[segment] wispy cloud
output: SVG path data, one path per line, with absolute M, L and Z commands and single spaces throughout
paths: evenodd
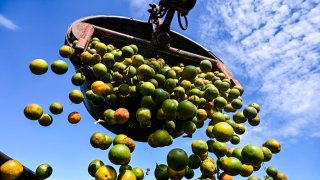
M 199 23 L 201 35 L 199 32 L 202 42 L 206 45 L 231 67 L 237 76 L 241 76 L 249 80 L 247 88 L 251 94 L 255 91 L 252 97 L 262 104 L 262 127 L 263 131 L 252 132 L 264 136 L 274 136 L 285 139 L 289 139 L 293 137 L 319 137 L 320 100 L 319 96 L 320 88 L 320 6 L 319 1 L 314 0 L 306 1 L 298 0 L 294 1 L 280 0 L 264 0 L 226 1 L 218 0 L 214 2 L 209 1 Z
M 132 17 L 133 16 L 137 18 L 145 18 L 146 21 L 148 19 L 146 19 L 149 15 L 149 13 L 147 11 L 149 7 L 148 3 L 156 2 L 152 0 L 130 0 L 129 2 L 130 4 Z
M 4 26 L 6 28 L 13 30 L 17 30 L 19 27 L 10 20 L 1 14 L 0 15 L 0 26 Z

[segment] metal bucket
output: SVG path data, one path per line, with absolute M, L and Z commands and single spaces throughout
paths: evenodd
M 94 36 L 99 38 L 101 42 L 108 44 L 112 44 L 119 48 L 132 43 L 136 44 L 139 48 L 139 53 L 145 57 L 149 58 L 154 57 L 161 57 L 171 66 L 181 63 L 198 66 L 201 60 L 208 59 L 212 62 L 214 70 L 219 70 L 223 72 L 229 80 L 237 84 L 228 68 L 213 54 L 207 49 L 190 39 L 176 32 L 172 31 L 170 32 L 171 42 L 171 48 L 167 49 L 153 46 L 152 41 L 153 25 L 150 23 L 124 17 L 114 16 L 105 16 L 92 16 L 83 18 L 76 21 L 69 27 L 66 33 L 66 44 L 72 46 L 73 40 L 79 40 L 79 33 L 85 39 L 89 39 Z M 129 121 L 123 125 L 110 125 L 106 123 L 102 123 L 100 124 L 110 131 L 116 134 L 125 134 L 135 140 L 144 142 L 147 141 L 148 136 L 156 130 L 162 128 L 162 123 L 157 121 L 155 117 L 155 112 L 151 112 L 153 113 L 152 127 L 148 128 L 141 128 L 135 117 L 135 112 L 140 106 L 140 102 L 134 101 L 135 99 L 124 104 L 118 104 L 117 107 L 100 106 L 96 106 L 90 101 L 85 98 L 84 103 L 88 111 L 95 120 L 103 119 L 102 115 L 105 110 L 110 108 L 115 109 L 121 107 L 127 108 L 130 113 Z M 83 67 L 81 71 L 87 76 L 87 82 L 81 86 L 81 91 L 85 94 L 86 91 L 90 89 L 90 84 L 96 79 L 93 75 L 92 69 Z M 183 134 L 183 128 L 182 124 L 176 124 L 176 131 L 171 135 L 175 138 Z M 80 59 L 73 55 L 70 59 L 76 69 L 82 68 L 81 67 Z M 86 48 L 85 43 L 82 43 L 82 48 Z

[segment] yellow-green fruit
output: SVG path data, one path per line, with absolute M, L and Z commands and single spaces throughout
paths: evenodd
M 48 69 L 48 65 L 46 61 L 42 59 L 37 59 L 33 60 L 30 64 L 29 67 L 32 73 L 36 75 L 40 75 L 46 73 Z

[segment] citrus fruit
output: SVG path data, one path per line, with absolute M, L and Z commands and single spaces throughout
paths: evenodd
M 144 172 L 141 168 L 137 167 L 136 167 L 132 169 L 132 171 L 135 175 L 137 179 L 137 180 L 141 180 L 144 179 Z
M 88 166 L 88 173 L 93 177 L 95 177 L 95 175 L 98 169 L 102 166 L 104 166 L 104 164 L 101 160 L 97 159 L 92 161 L 91 161 L 89 165 Z
M 241 155 L 244 161 L 244 163 L 251 165 L 252 165 L 256 166 L 261 164 L 262 163 L 264 159 L 264 155 L 262 149 L 258 146 L 251 144 L 247 145 L 242 149 Z
M 200 167 L 200 171 L 201 171 L 203 176 L 206 177 L 211 177 L 215 172 L 216 171 L 215 166 L 213 159 L 209 158 L 208 158 L 204 160 L 203 160 Z
M 102 166 L 96 171 L 95 176 L 95 180 L 116 180 L 117 176 L 116 170 L 111 166 L 109 165 L 104 165 Z
M 247 118 L 244 116 L 243 112 L 235 112 L 233 115 L 233 120 L 237 123 L 242 123 L 246 122 Z
M 191 169 L 196 169 L 200 167 L 201 163 L 202 162 L 200 157 L 198 155 L 192 154 L 188 157 L 188 167 L 193 168 Z
M 24 109 L 24 114 L 27 118 L 31 120 L 35 120 L 39 119 L 42 115 L 43 114 L 43 110 L 41 106 L 37 104 L 28 104 Z
M 271 152 L 275 154 L 280 152 L 281 150 L 281 145 L 277 140 L 273 139 L 270 139 L 266 141 L 263 145 L 264 147 L 268 148 Z
M 172 99 L 166 99 L 166 100 L 162 102 L 162 109 L 165 114 L 172 114 L 176 112 L 177 110 L 178 104 L 176 100 Z
M 100 77 L 102 77 L 106 75 L 107 73 L 107 67 L 102 63 L 98 63 L 96 64 L 91 68 L 93 68 L 93 72 L 95 76 Z
M 104 119 L 107 123 L 112 125 L 117 123 L 117 122 L 114 117 L 114 115 L 115 111 L 111 109 L 106 109 L 108 110 L 104 111 L 103 115 Z
M 163 129 L 159 129 L 157 130 L 153 133 L 153 137 L 152 137 L 154 142 L 157 147 L 161 147 L 170 145 L 172 142 L 171 137 L 172 139 L 171 135 L 165 130 Z
M 179 170 L 175 170 L 169 167 L 167 169 L 169 176 L 171 180 L 180 180 L 184 177 L 185 173 L 185 168 L 181 170 L 177 171 Z
M 116 165 L 121 165 L 125 164 L 129 162 L 131 158 L 131 154 L 130 150 L 126 145 L 122 144 L 117 144 L 113 146 L 112 146 L 108 154 L 108 157 L 111 162 Z
M 150 82 L 145 82 L 143 83 L 142 83 L 139 89 L 139 91 L 142 95 L 147 96 L 149 96 L 153 94 L 155 90 L 155 86 Z
M 59 52 L 60 56 L 64 57 L 62 58 L 67 58 L 71 57 L 72 53 L 73 55 L 73 50 L 70 46 L 64 45 L 59 49 Z
M 238 98 L 234 99 L 231 101 L 231 106 L 235 109 L 241 109 L 243 105 L 242 101 Z
M 236 145 L 240 143 L 240 137 L 238 135 L 234 134 L 230 140 L 230 143 L 234 145 Z
M 250 180 L 261 180 L 259 177 L 255 176 L 251 176 L 247 179 Z
M 119 168 L 119 173 L 121 173 L 123 171 L 128 170 L 132 170 L 132 167 L 128 164 L 123 164 L 125 165 L 121 165 Z
M 136 54 L 138 53 L 138 49 L 137 45 L 133 44 L 128 45 L 133 49 L 135 55 Z
M 30 63 L 29 68 L 33 74 L 37 75 L 41 75 L 47 72 L 48 68 L 48 65 L 46 61 L 42 59 L 36 59 L 34 60 Z
M 258 114 L 257 116 L 251 119 L 248 119 L 248 123 L 252 126 L 258 126 L 260 123 L 260 117 Z
M 124 134 L 119 134 L 115 136 L 113 140 L 113 145 L 120 144 L 125 144 L 126 138 L 128 138 L 128 136 Z
M 209 153 L 210 152 L 214 153 L 217 157 L 222 157 L 226 155 L 228 150 L 226 143 L 221 142 L 217 141 L 213 141 L 212 139 L 211 143 L 208 144 L 209 149 Z
M 278 170 L 275 168 L 271 166 L 269 166 L 266 170 L 267 175 L 271 177 L 276 177 L 278 173 Z
M 59 75 L 65 74 L 68 70 L 68 65 L 65 61 L 61 60 L 56 60 L 52 62 L 51 66 L 51 70 L 55 73 Z
M 117 180 L 135 180 L 137 179 L 133 171 L 131 170 L 125 170 L 123 171 L 118 175 Z
M 184 67 L 181 76 L 182 74 L 182 78 L 190 81 L 194 79 L 197 75 L 197 71 L 195 66 L 189 65 Z
M 236 124 L 234 128 L 235 133 L 239 135 L 241 135 L 245 133 L 246 129 L 244 125 L 242 124 Z
M 254 102 L 252 103 L 248 106 L 254 107 L 257 111 L 259 114 L 260 108 L 259 104 L 258 104 Z
M 233 180 L 233 176 L 231 176 L 228 174 L 224 172 L 221 174 L 220 173 L 219 180 Z
M 105 134 L 104 133 L 105 139 L 102 143 L 101 143 L 99 147 L 101 150 L 105 150 L 109 148 L 111 145 L 113 141 L 111 137 L 109 135 Z
M 5 180 L 12 180 L 17 179 L 22 175 L 23 171 L 23 167 L 21 163 L 19 161 L 15 160 L 8 160 L 0 166 L 0 173 L 1 177 Z
M 53 171 L 52 167 L 48 164 L 42 164 L 38 166 L 36 170 L 36 176 L 41 179 L 46 179 L 51 176 L 51 175 Z
M 84 96 L 80 90 L 75 90 L 77 89 L 70 91 L 69 96 L 70 101 L 76 104 L 79 104 L 84 100 Z
M 223 142 L 228 142 L 232 137 L 234 133 L 234 131 L 232 127 L 232 126 L 225 122 L 220 122 L 216 124 L 215 124 L 212 130 L 212 132 L 214 135 L 214 136 L 218 141 Z
M 94 48 L 97 52 L 98 54 L 103 55 L 106 53 L 108 48 L 107 48 L 106 44 L 105 44 L 101 42 L 97 42 L 94 47 Z
M 211 101 L 216 98 L 217 98 L 219 94 L 219 90 L 214 86 L 209 86 L 211 87 L 206 88 L 203 95 L 205 99 Z
M 42 126 L 46 126 L 44 127 L 51 125 L 53 120 L 51 115 L 49 114 L 41 114 L 43 115 L 39 118 L 38 123 Z
M 198 155 L 206 153 L 208 150 L 208 146 L 206 142 L 207 141 L 205 141 L 201 139 L 197 139 L 193 141 L 191 145 L 192 151 L 194 154 Z
M 251 119 L 255 117 L 256 117 L 258 112 L 257 111 L 254 107 L 250 106 L 248 106 L 244 108 L 243 113 L 246 118 Z
M 221 167 L 224 171 L 225 172 L 230 175 L 234 176 L 239 174 L 241 172 L 242 168 L 242 164 L 240 160 L 234 157 L 227 157 L 227 158 L 223 160 Z
M 168 154 L 167 155 L 167 163 L 170 168 L 177 171 L 184 170 L 185 168 L 188 164 L 188 156 L 186 152 L 182 149 L 178 148 L 173 148 L 175 149 L 170 150 Z
M 194 170 L 187 166 L 185 170 L 185 172 L 184 177 L 188 179 L 192 179 L 194 176 Z
M 218 108 L 219 109 L 223 109 L 227 104 L 227 100 L 224 98 L 220 96 L 219 96 L 215 98 L 214 101 L 214 107 Z
M 142 65 L 143 64 L 145 64 L 145 61 L 143 56 L 139 54 L 132 56 L 132 62 L 133 66 L 138 67 Z
M 115 111 L 114 116 L 115 121 L 119 124 L 125 124 L 129 119 L 129 113 L 127 109 L 123 108 L 119 108 Z
M 280 172 L 278 172 L 276 177 L 274 177 L 274 180 L 287 180 L 288 179 L 286 175 L 284 173 Z
M 261 148 L 263 152 L 264 156 L 264 160 L 262 161 L 266 162 L 271 160 L 272 156 L 272 152 L 267 148 L 262 146 Z
M 253 169 L 254 170 L 252 165 L 242 164 L 242 168 L 240 172 L 240 175 L 243 177 L 247 177 L 249 176 L 253 173 Z
M 92 58 L 90 62 L 88 63 L 92 66 L 95 65 L 101 62 L 101 58 L 102 59 L 100 55 L 98 54 L 96 53 L 98 52 L 94 52 L 92 56 Z
M 51 113 L 57 115 L 57 114 L 61 114 L 63 111 L 63 105 L 61 103 L 57 102 L 53 102 L 52 105 L 51 103 L 49 109 Z
M 212 63 L 208 60 L 203 60 L 201 61 L 199 66 L 202 72 L 207 73 L 205 72 L 210 72 L 212 69 Z
M 140 108 L 136 111 L 136 118 L 138 121 L 141 127 L 145 127 L 143 128 L 150 127 L 151 125 L 151 111 L 147 108 L 142 107 Z
M 107 92 L 108 86 L 107 84 L 102 81 L 98 81 L 100 80 L 93 82 L 91 85 L 91 90 L 92 90 L 94 94 L 101 95 Z
M 213 135 L 212 130 L 214 126 L 213 125 L 209 125 L 206 130 L 206 135 L 210 138 L 214 138 L 214 133 Z
M 81 117 L 80 113 L 76 112 L 72 112 L 68 115 L 68 119 L 69 123 L 73 124 L 77 124 L 81 119 Z
M 123 57 L 126 58 L 131 58 L 131 56 L 133 56 L 135 52 L 134 51 L 132 47 L 130 46 L 125 46 L 121 48 L 122 54 Z
M 180 102 L 177 108 L 177 115 L 179 120 L 187 120 L 192 118 L 196 115 L 197 107 L 191 102 L 187 100 L 184 100 Z
M 154 175 L 157 180 L 167 180 L 169 179 L 169 175 L 167 171 L 168 167 L 167 165 L 163 164 L 158 165 L 157 163 L 154 173 Z
M 244 163 L 244 161 L 241 154 L 243 149 L 242 147 L 238 147 L 234 148 L 231 155 L 232 157 L 236 157 L 238 159 L 243 163 Z
M 87 63 L 87 64 L 91 63 L 93 56 L 90 52 L 86 51 L 85 51 L 81 53 L 80 58 L 83 63 Z

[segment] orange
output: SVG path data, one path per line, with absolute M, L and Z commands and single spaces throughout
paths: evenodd
M 23 167 L 21 163 L 19 161 L 15 160 L 8 160 L 0 166 L 0 173 L 1 177 L 5 180 L 12 180 L 17 179 L 22 175 L 23 171 Z
M 137 180 L 141 180 L 144 179 L 144 172 L 141 168 L 137 167 L 136 167 L 132 169 L 132 171 L 135 175 L 137 179 Z
M 73 50 L 70 46 L 64 45 L 59 49 L 59 53 L 62 57 L 67 58 L 71 57 L 72 53 L 73 55 Z
M 68 120 L 71 124 L 75 124 L 79 122 L 81 120 L 81 116 L 80 113 L 76 112 L 71 112 L 68 116 Z
M 167 170 L 168 168 L 168 166 L 164 164 L 159 164 L 161 165 L 156 164 L 156 167 L 154 173 L 155 178 L 161 180 L 168 180 L 169 178 L 169 174 Z
M 117 178 L 117 180 L 135 180 L 137 179 L 133 171 L 131 170 L 125 170 L 121 172 Z
M 180 102 L 177 108 L 177 115 L 179 120 L 188 120 L 188 119 L 190 120 L 196 115 L 197 107 L 191 102 L 187 100 L 184 100 Z
M 123 108 L 119 108 L 115 111 L 114 116 L 115 121 L 119 124 L 125 124 L 129 119 L 129 113 L 127 109 Z
M 281 150 L 281 145 L 277 140 L 273 139 L 270 139 L 266 141 L 263 145 L 263 146 L 268 148 L 271 152 L 275 154 L 280 152 Z
M 191 169 L 196 169 L 200 167 L 201 163 L 202 162 L 200 157 L 198 155 L 192 154 L 188 157 L 188 167 L 193 168 Z
M 276 177 L 278 173 L 278 170 L 275 168 L 271 166 L 269 166 L 266 170 L 267 175 L 271 177 Z
M 28 104 L 24 109 L 24 114 L 27 118 L 31 120 L 35 120 L 39 119 L 42 115 L 43 114 L 43 110 L 41 106 L 37 104 Z
M 197 75 L 197 71 L 195 66 L 189 65 L 184 67 L 181 75 L 183 79 L 189 80 L 190 81 L 194 79 Z
M 234 133 L 234 131 L 232 127 L 232 126 L 225 122 L 220 122 L 216 124 L 215 124 L 212 130 L 212 132 L 214 135 L 214 136 L 218 141 L 223 142 L 228 142 L 232 137 Z
M 34 60 L 30 63 L 29 68 L 33 74 L 38 75 L 40 75 L 46 73 L 48 69 L 48 65 L 46 61 L 42 59 L 36 59 Z
M 251 144 L 247 145 L 242 149 L 241 155 L 243 159 L 244 163 L 255 166 L 259 165 L 263 162 L 264 158 L 264 154 L 261 148 L 258 146 Z
M 108 154 L 109 161 L 116 165 L 121 165 L 125 164 L 129 162 L 131 158 L 131 154 L 130 150 L 126 145 L 122 144 L 117 144 L 113 146 L 112 146 Z
M 77 89 L 70 91 L 69 96 L 69 98 L 72 103 L 79 104 L 84 100 L 84 96 L 82 92 L 79 90 L 75 90 Z
M 49 114 L 41 114 L 43 115 L 39 118 L 38 123 L 42 126 L 46 126 L 44 127 L 51 125 L 53 120 L 51 115 Z
M 116 170 L 111 166 L 109 165 L 104 165 L 102 166 L 96 171 L 95 176 L 95 180 L 116 180 L 117 176 Z
M 207 141 L 205 141 L 201 139 L 197 139 L 193 141 L 191 145 L 192 151 L 194 154 L 199 155 L 203 154 L 207 152 L 208 152 L 208 146 L 206 142 Z
M 212 69 L 212 63 L 208 60 L 202 60 L 200 63 L 199 68 L 200 66 L 201 71 L 205 73 L 211 71 Z
M 57 102 L 54 102 L 50 105 L 49 109 L 51 113 L 57 115 L 57 114 L 61 114 L 63 111 L 63 105 L 61 103 Z
M 59 75 L 65 74 L 68 70 L 68 65 L 65 61 L 61 60 L 56 60 L 52 62 L 51 66 L 51 70 L 55 73 Z
M 221 166 L 224 171 L 225 172 L 230 175 L 234 176 L 239 174 L 241 172 L 242 168 L 242 164 L 240 160 L 234 157 L 228 157 L 222 162 L 222 166 Z
M 97 159 L 96 159 L 92 161 L 91 161 L 89 165 L 88 166 L 88 173 L 93 177 L 95 177 L 95 175 L 98 169 L 102 166 L 104 166 L 104 164 L 101 160 Z
M 46 179 L 50 177 L 53 171 L 52 167 L 48 164 L 42 164 L 38 166 L 36 170 L 36 176 L 41 179 Z
M 167 155 L 167 161 L 168 167 L 174 170 L 179 171 L 184 170 L 185 168 L 188 164 L 188 156 L 186 152 L 182 149 L 178 148 L 173 148 L 175 149 L 170 150 L 168 154 Z
M 253 172 L 253 170 L 254 170 L 252 165 L 242 164 L 242 171 L 241 169 L 240 174 L 242 177 L 246 177 L 250 176 Z

